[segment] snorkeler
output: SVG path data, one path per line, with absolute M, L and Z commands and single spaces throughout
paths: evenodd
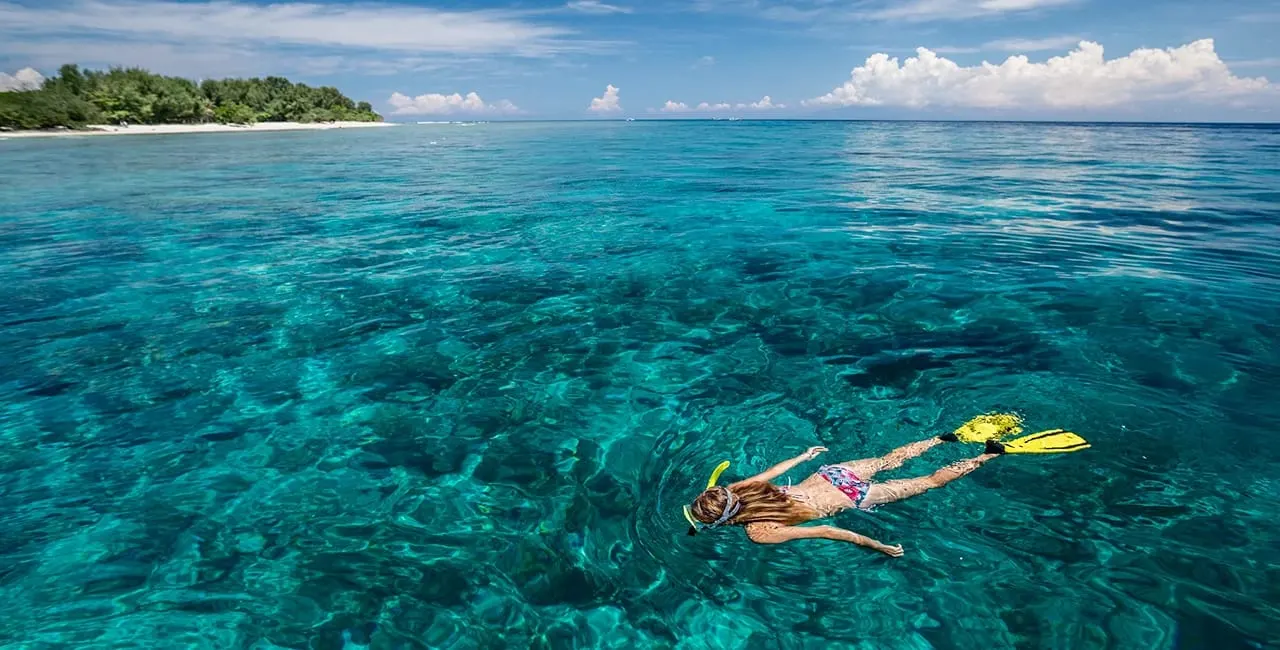
M 754 543 L 769 544 L 812 538 L 846 541 L 896 558 L 905 554 L 901 545 L 890 545 L 835 526 L 798 526 L 852 508 L 867 509 L 916 496 L 961 478 L 987 462 L 1005 453 L 1061 453 L 1089 448 L 1088 442 L 1073 433 L 1054 429 L 1003 443 L 999 439 L 1021 433 L 1021 420 L 1017 415 L 993 414 L 976 417 L 952 433 L 908 444 L 881 457 L 856 460 L 824 466 L 798 484 L 781 487 L 769 483 L 793 468 L 827 451 L 826 447 L 814 446 L 799 456 L 779 463 L 755 476 L 722 487 L 715 484 L 730 462 L 722 462 L 712 474 L 706 488 L 684 512 L 690 524 L 689 534 L 726 525 L 741 525 Z M 948 465 L 927 476 L 878 482 L 872 480 L 878 472 L 898 468 L 906 461 L 946 442 L 983 442 L 986 446 L 984 453 Z

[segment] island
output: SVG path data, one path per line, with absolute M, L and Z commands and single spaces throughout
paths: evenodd
M 106 71 L 83 70 L 75 64 L 63 65 L 56 76 L 45 79 L 38 87 L 0 92 L 0 129 L 10 132 L 49 131 L 99 133 L 141 132 L 166 133 L 189 131 L 229 130 L 230 125 L 244 127 L 258 124 L 280 128 L 322 128 L 338 126 L 382 125 L 382 118 L 367 101 L 357 103 L 332 86 L 313 87 L 277 76 L 245 79 L 208 79 L 197 82 L 188 79 L 155 74 L 141 68 L 112 68 Z

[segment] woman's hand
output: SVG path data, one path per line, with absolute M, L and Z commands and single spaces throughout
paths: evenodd
M 893 558 L 900 558 L 904 555 L 904 551 L 902 545 L 893 545 L 893 546 L 882 544 L 875 550 L 877 550 Z
M 804 461 L 809 461 L 814 459 L 822 453 L 823 453 L 829 450 L 825 447 L 819 446 L 811 447 L 799 456 Z

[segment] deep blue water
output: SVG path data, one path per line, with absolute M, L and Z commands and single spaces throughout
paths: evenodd
M 1140 648 L 1263 648 L 1280 637 L 1280 127 L 881 123 L 638 123 L 402 127 L 364 131 L 0 141 L 0 646 L 7 648 Z M 721 458 L 738 477 L 822 443 L 833 461 L 879 454 L 997 408 L 1024 413 L 1028 431 L 1061 426 L 1085 435 L 1095 447 L 1075 455 L 1001 458 L 954 485 L 873 513 L 843 513 L 834 523 L 907 548 L 900 561 L 829 541 L 758 547 L 733 530 L 687 538 L 679 510 Z M 924 474 L 974 449 L 950 444 L 894 473 Z

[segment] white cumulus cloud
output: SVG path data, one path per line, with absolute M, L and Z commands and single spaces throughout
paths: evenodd
M 850 80 L 825 95 L 802 102 L 807 106 L 870 106 L 1088 109 L 1151 101 L 1181 99 L 1220 102 L 1275 91 L 1265 78 L 1237 78 L 1217 55 L 1211 38 L 1170 49 L 1138 49 L 1123 57 L 1105 60 L 1102 45 L 1082 40 L 1074 51 L 1036 64 L 1023 55 L 1012 56 L 1000 64 L 983 63 L 975 66 L 962 66 L 927 49 L 919 48 L 916 56 L 902 61 L 879 52 L 852 71 Z
M 39 89 L 43 85 L 45 78 L 39 72 L 32 68 L 28 67 L 19 70 L 12 75 L 6 73 L 0 72 L 0 92 L 12 91 L 33 90 Z
M 601 97 L 593 98 L 587 110 L 597 113 L 604 113 L 621 111 L 622 107 L 620 103 L 619 92 L 619 88 L 609 84 Z
M 520 109 L 510 101 L 504 99 L 492 104 L 487 103 L 475 92 L 469 92 L 465 96 L 458 93 L 449 94 L 429 93 L 412 97 L 396 92 L 388 100 L 389 105 L 393 107 L 392 115 L 444 115 L 460 113 L 473 114 L 512 114 L 519 113 Z
M 691 107 L 686 103 L 669 100 L 659 110 L 663 112 L 675 113 L 686 112 L 723 112 L 733 110 L 741 111 L 781 109 L 786 108 L 785 104 L 775 104 L 770 96 L 766 95 L 760 100 L 755 102 L 730 104 L 726 102 L 711 103 L 707 102 L 702 102 Z
M 738 108 L 745 108 L 755 110 L 760 110 L 781 109 L 786 108 L 785 104 L 774 104 L 770 96 L 766 95 L 761 100 L 745 105 L 739 104 Z

